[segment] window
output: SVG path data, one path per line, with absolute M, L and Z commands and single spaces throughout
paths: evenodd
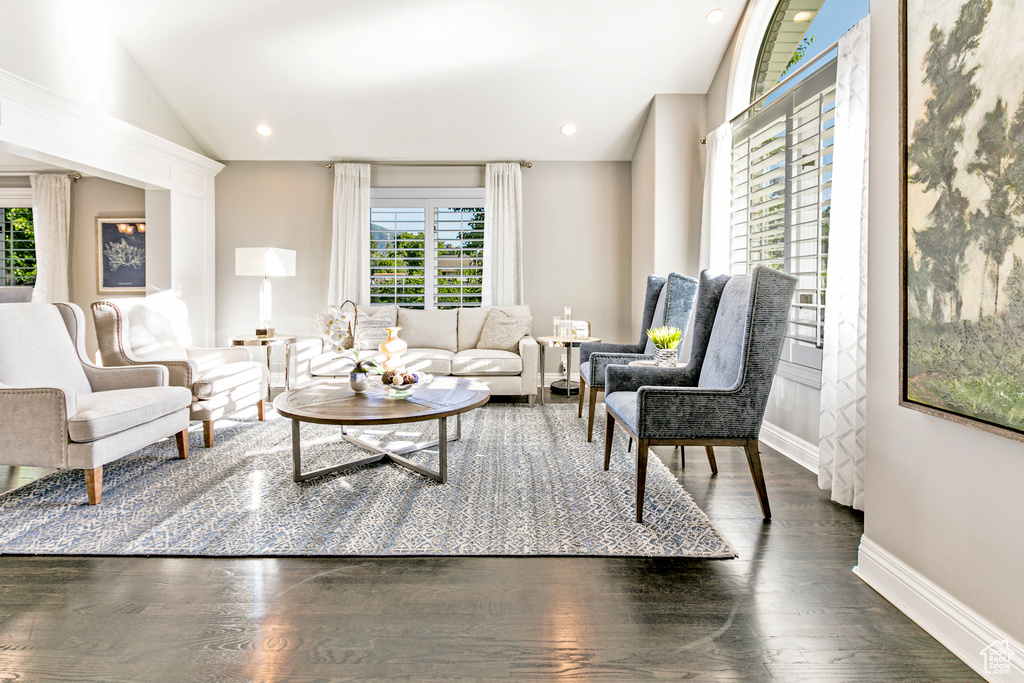
M 31 208 L 0 208 L 0 286 L 34 286 L 36 277 L 36 259 L 34 233 Z
M 732 195 L 730 273 L 743 275 L 758 264 L 790 273 L 798 278 L 779 373 L 815 386 L 820 384 L 821 350 L 823 343 L 831 189 L 836 66 L 834 59 L 759 111 L 740 116 L 733 124 Z
M 370 289 L 370 304 L 396 304 L 406 308 L 449 309 L 482 305 L 484 224 L 484 188 L 378 188 L 371 190 Z

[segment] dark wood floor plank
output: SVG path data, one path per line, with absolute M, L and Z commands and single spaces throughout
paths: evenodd
M 713 681 L 980 681 L 968 667 L 852 574 L 864 517 L 828 500 L 811 473 L 764 447 L 762 456 L 774 519 L 764 524 L 741 449 L 716 448 L 720 475 L 712 478 L 703 452 L 692 451 L 684 468 L 671 448 L 654 451 L 741 554 L 735 561 L 702 561 L 661 558 L 374 558 L 244 559 L 0 556 L 0 680 L 59 681 L 140 681 L 549 680 L 610 681 L 663 679 Z M 0 491 L 23 485 L 46 472 L 0 467 Z M 579 433 L 565 438 L 585 438 L 586 419 L 579 421 Z M 602 409 L 594 431 L 601 434 Z

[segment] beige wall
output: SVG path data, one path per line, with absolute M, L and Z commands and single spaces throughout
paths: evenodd
M 523 170 L 525 300 L 533 309 L 535 334 L 550 334 L 551 322 L 565 304 L 572 305 L 576 316 L 591 320 L 595 334 L 611 341 L 629 340 L 633 335 L 629 324 L 630 224 L 630 166 L 628 162 L 535 162 L 533 168 Z M 230 162 L 217 178 L 217 343 L 226 343 L 229 336 L 250 333 L 256 327 L 259 278 L 234 276 L 234 248 L 249 246 L 272 246 L 297 250 L 297 277 L 274 279 L 274 327 L 283 332 L 314 337 L 313 316 L 325 310 L 332 224 L 333 174 L 317 162 Z M 372 175 L 376 186 L 480 186 L 484 177 L 480 168 L 380 167 Z M 555 354 L 551 354 L 551 372 L 556 366 Z
M 90 360 L 94 359 L 97 346 L 90 305 L 95 301 L 116 297 L 116 295 L 98 293 L 98 268 L 96 222 L 97 218 L 145 216 L 145 193 L 141 189 L 98 178 L 84 178 L 72 184 L 71 238 L 70 243 L 70 300 L 82 308 L 86 319 L 86 345 Z
M 1024 593 L 1019 582 L 1024 573 L 1024 544 L 1021 531 L 1024 509 L 1020 486 L 1024 478 L 1024 444 L 899 407 L 899 187 L 898 24 L 896 3 L 873 2 L 871 13 L 870 165 L 869 254 L 867 449 L 865 535 L 1018 641 L 1024 641 Z

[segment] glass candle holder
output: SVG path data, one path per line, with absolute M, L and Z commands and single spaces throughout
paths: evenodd
M 557 336 L 561 336 L 562 326 L 562 319 L 556 315 L 554 318 L 553 331 L 553 335 L 557 337 Z

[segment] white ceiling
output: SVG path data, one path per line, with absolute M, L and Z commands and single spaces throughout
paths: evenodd
M 98 0 L 106 23 L 202 146 L 215 158 L 229 160 L 307 160 L 318 159 L 470 161 L 504 160 L 630 160 L 651 98 L 657 93 L 706 93 L 745 5 L 745 0 L 178 0 Z M 704 18 L 713 8 L 725 9 L 725 19 L 714 26 Z M 570 139 L 559 134 L 559 127 L 571 120 L 580 131 Z M 269 139 L 254 132 L 259 123 L 273 127 Z

